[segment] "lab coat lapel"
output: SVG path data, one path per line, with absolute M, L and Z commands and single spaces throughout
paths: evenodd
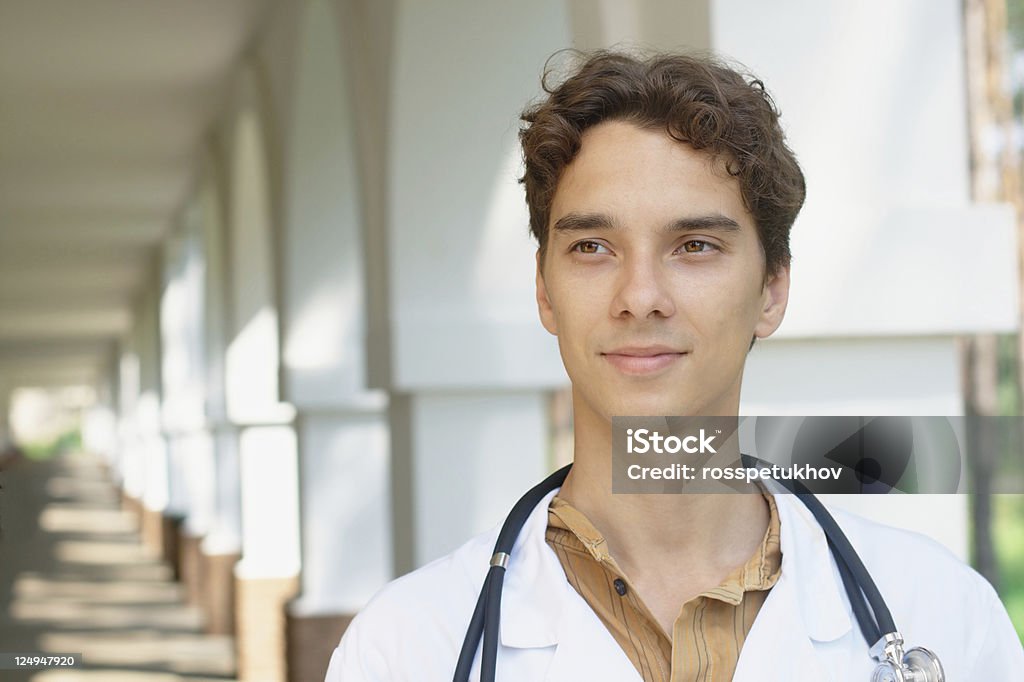
M 848 635 L 853 626 L 845 595 L 840 588 L 840 578 L 834 566 L 824 533 L 811 514 L 795 496 L 778 491 L 775 496 L 780 518 L 780 542 L 783 558 L 781 575 L 762 606 L 743 646 L 734 678 L 736 682 L 760 682 L 766 680 L 837 680 L 835 662 L 827 660 L 816 644 L 835 641 Z
M 565 611 L 558 643 L 544 678 L 546 682 L 567 682 L 579 680 L 613 680 L 617 682 L 643 681 L 641 677 L 619 644 L 585 601 L 567 584 L 569 591 L 564 600 Z
M 774 490 L 780 518 L 780 543 L 783 556 L 782 574 L 763 605 L 741 651 L 734 680 L 738 682 L 762 682 L 766 680 L 833 680 L 834 663 L 823 659 L 814 643 L 835 641 L 847 635 L 852 627 L 851 616 L 822 529 L 801 502 L 790 494 Z M 556 555 L 546 543 L 547 511 L 554 490 L 533 510 L 517 541 L 508 568 L 502 602 L 501 644 L 510 649 L 551 651 L 545 679 L 553 682 L 580 679 L 640 680 L 640 676 L 624 652 L 583 599 L 569 585 Z M 532 671 L 540 660 L 531 653 L 522 659 Z
M 733 680 L 737 682 L 796 681 L 812 680 L 816 682 L 834 679 L 824 661 L 820 659 L 806 628 L 798 605 L 799 595 L 794 582 L 783 575 L 773 588 L 759 612 L 742 648 Z
M 552 682 L 585 679 L 597 680 L 608 679 L 628 681 L 641 679 L 630 661 L 604 625 L 568 582 L 556 555 L 546 542 L 547 510 L 555 490 L 539 503 L 528 518 L 513 550 L 506 576 L 502 602 L 501 644 L 512 651 L 506 661 L 517 660 L 522 662 L 522 672 L 533 671 L 538 664 L 538 657 L 527 649 L 545 650 L 545 658 L 551 658 L 539 669 L 546 670 L 544 679 Z
M 511 554 L 503 586 L 500 638 L 502 645 L 515 648 L 529 648 L 553 646 L 557 643 L 564 611 L 561 607 L 566 579 L 557 557 L 547 544 L 545 538 L 550 500 L 557 494 L 557 490 L 547 495 L 532 511 L 518 537 Z

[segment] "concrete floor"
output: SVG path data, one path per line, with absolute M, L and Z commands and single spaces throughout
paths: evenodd
M 182 587 L 173 581 L 170 568 L 144 552 L 133 515 L 121 510 L 119 496 L 98 459 L 80 452 L 43 462 L 20 461 L 0 475 L 0 653 L 82 653 L 84 664 L 80 670 L 0 671 L 3 682 L 87 682 L 98 681 L 167 682 L 171 680 L 214 681 L 234 680 L 235 663 L 232 638 L 203 635 L 198 609 L 185 605 Z

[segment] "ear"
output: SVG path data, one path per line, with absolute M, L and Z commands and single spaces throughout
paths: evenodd
M 790 265 L 779 268 L 775 274 L 771 275 L 764 285 L 761 300 L 761 309 L 754 331 L 756 338 L 766 338 L 776 331 L 783 319 L 787 307 L 790 284 Z
M 540 319 L 545 329 L 554 336 L 558 334 L 555 314 L 548 295 L 546 284 L 543 277 L 540 255 L 540 250 L 538 249 L 535 255 L 536 267 L 536 275 L 535 279 L 536 287 L 536 298 Z

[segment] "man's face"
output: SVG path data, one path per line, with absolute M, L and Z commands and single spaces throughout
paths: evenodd
M 634 415 L 736 415 L 742 374 L 751 338 L 769 336 L 781 323 L 790 287 L 788 267 L 765 280 L 765 259 L 752 218 L 743 205 L 738 182 L 707 155 L 671 138 L 663 130 L 643 130 L 627 122 L 605 122 L 586 131 L 576 159 L 564 170 L 552 202 L 547 250 L 542 267 L 538 257 L 537 298 L 542 324 L 558 338 L 562 359 L 572 382 L 577 421 L 584 409 L 599 418 Z

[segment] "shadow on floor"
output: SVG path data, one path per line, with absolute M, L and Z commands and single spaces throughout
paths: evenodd
M 140 543 L 136 518 L 121 509 L 119 494 L 99 459 L 85 453 L 75 453 L 45 461 L 20 460 L 0 474 L 0 653 L 82 653 L 84 664 L 79 670 L 0 671 L 3 682 L 75 682 L 108 681 L 166 682 L 178 680 L 221 682 L 234 679 L 235 665 L 232 638 L 203 635 L 199 609 L 185 605 L 182 587 L 173 581 L 171 568 L 147 554 Z

